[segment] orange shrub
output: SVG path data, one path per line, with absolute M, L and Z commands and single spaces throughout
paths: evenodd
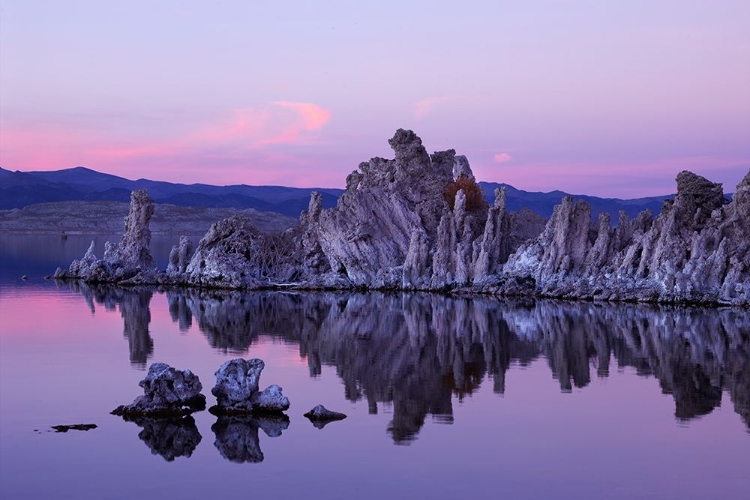
M 482 209 L 486 209 L 488 204 L 484 198 L 484 194 L 480 186 L 472 179 L 462 174 L 454 181 L 448 183 L 444 194 L 445 200 L 452 211 L 454 208 L 456 195 L 459 190 L 463 190 L 466 197 L 466 211 L 470 212 Z

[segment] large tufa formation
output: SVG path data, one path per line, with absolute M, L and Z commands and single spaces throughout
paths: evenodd
M 205 397 L 201 393 L 202 385 L 198 377 L 189 370 L 180 371 L 164 363 L 153 363 L 150 367 L 147 375 L 139 384 L 143 389 L 145 395 L 137 397 L 131 405 L 121 405 L 110 413 L 130 418 L 139 417 L 171 417 L 185 415 L 205 409 Z
M 156 272 L 156 266 L 149 250 L 151 235 L 149 227 L 149 223 L 154 211 L 153 202 L 146 190 L 137 190 L 132 192 L 129 212 L 124 221 L 124 232 L 120 243 L 106 242 L 103 258 L 99 260 L 94 254 L 94 241 L 90 246 L 84 257 L 80 260 L 73 261 L 67 270 L 58 268 L 53 277 L 59 279 L 81 279 L 88 282 L 124 282 L 129 280 L 154 281 L 147 276 Z
M 260 288 L 294 279 L 299 274 L 299 263 L 298 246 L 294 239 L 297 233 L 296 228 L 275 232 L 262 231 L 246 216 L 238 215 L 217 222 L 213 224 L 192 255 L 192 246 L 187 238 L 181 237 L 179 245 L 172 248 L 166 282 L 213 288 Z
M 452 184 L 464 181 L 470 186 L 474 181 L 467 159 L 450 150 L 429 155 L 418 136 L 411 131 L 399 129 L 389 143 L 396 154 L 393 160 L 375 158 L 360 164 L 359 169 L 348 176 L 346 190 L 335 208 L 322 211 L 319 198 L 313 195 L 309 211 L 303 214 L 301 221 L 304 237 L 301 241 L 304 266 L 301 275 L 314 277 L 309 281 L 327 286 L 408 289 L 442 289 L 484 278 L 497 269 L 512 251 L 512 217 L 505 208 L 504 191 L 497 192 L 495 205 L 488 211 L 484 201 L 476 205 L 467 202 L 467 192 L 461 188 L 457 191 L 450 207 L 446 199 L 446 192 Z
M 290 405 L 288 398 L 283 396 L 281 387 L 277 385 L 271 385 L 261 392 L 258 387 L 260 375 L 265 366 L 264 362 L 257 358 L 249 360 L 239 358 L 224 362 L 216 373 L 216 384 L 211 392 L 217 399 L 217 405 L 209 409 L 213 413 L 219 415 L 248 414 L 267 414 L 280 413 L 287 410 Z
M 606 215 L 600 216 L 598 228 L 590 224 L 590 207 L 584 202 L 575 203 L 568 197 L 556 208 L 543 233 L 537 238 L 521 247 L 509 260 L 503 270 L 508 276 L 529 276 L 535 280 L 538 294 L 559 297 L 649 301 L 657 302 L 750 304 L 750 172 L 740 183 L 732 200 L 726 204 L 721 185 L 684 170 L 677 177 L 677 194 L 674 201 L 666 201 L 660 214 L 654 220 L 648 211 L 631 221 L 621 212 L 617 228 L 613 230 Z
M 493 206 L 486 205 L 466 159 L 451 150 L 429 154 L 413 131 L 399 129 L 389 143 L 395 154 L 395 159 L 372 158 L 347 177 L 346 188 L 336 207 L 324 211 L 320 194 L 312 194 L 308 210 L 302 213 L 299 226 L 280 232 L 261 231 L 242 215 L 216 222 L 200 242 L 194 254 L 186 237 L 173 248 L 167 271 L 156 273 L 148 249 L 148 222 L 154 209 L 145 191 L 134 191 L 122 243 L 107 246 L 103 259 L 97 259 L 92 246 L 81 261 L 74 261 L 66 272 L 58 269 L 54 277 L 136 284 L 174 284 L 209 288 L 252 289 L 282 287 L 341 289 L 361 288 L 477 292 L 504 295 L 529 295 L 587 299 L 749 305 L 750 297 L 750 172 L 739 185 L 731 202 L 726 203 L 721 186 L 687 171 L 678 174 L 675 201 L 667 201 L 656 219 L 648 210 L 631 220 L 622 212 L 614 229 L 608 214 L 601 214 L 592 225 L 590 204 L 566 196 L 546 223 L 526 209 L 514 214 L 507 210 L 504 190 L 496 190 Z

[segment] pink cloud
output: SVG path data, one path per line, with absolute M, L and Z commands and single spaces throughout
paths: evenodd
M 82 165 L 101 170 L 127 171 L 144 171 L 142 175 L 154 176 L 147 166 L 168 167 L 193 165 L 197 168 L 211 168 L 223 164 L 272 168 L 271 149 L 277 145 L 314 147 L 320 132 L 330 120 L 331 112 L 313 103 L 278 101 L 261 107 L 234 109 L 226 119 L 199 123 L 187 130 L 166 129 L 156 138 L 135 138 L 114 132 L 106 127 L 99 127 L 83 124 L 22 124 L 4 124 L 0 140 L 3 168 L 27 170 L 47 170 Z M 292 164 L 287 160 L 284 165 Z
M 304 129 L 312 131 L 321 129 L 330 119 L 331 112 L 315 104 L 310 103 L 283 101 L 277 101 L 272 103 L 274 105 L 295 110 L 300 116 Z
M 508 162 L 512 160 L 512 156 L 506 152 L 501 152 L 503 153 L 498 153 L 493 156 L 493 162 L 496 163 L 504 163 Z
M 461 96 L 445 95 L 447 96 L 442 96 L 424 99 L 417 101 L 413 107 L 413 112 L 416 119 L 420 120 L 438 108 L 450 103 L 465 99 Z

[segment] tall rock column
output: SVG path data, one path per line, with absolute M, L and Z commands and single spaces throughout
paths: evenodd
M 474 242 L 474 252 L 472 276 L 475 281 L 485 278 L 489 275 L 495 274 L 506 261 L 511 252 L 511 242 L 510 237 L 511 225 L 510 216 L 506 208 L 506 191 L 504 186 L 495 190 L 495 204 L 490 208 L 481 239 Z
M 124 221 L 124 233 L 120 243 L 116 245 L 110 245 L 105 250 L 103 260 L 110 262 L 121 262 L 124 268 L 131 269 L 139 268 L 144 271 L 156 269 L 156 265 L 149 249 L 151 235 L 149 224 L 154 211 L 153 201 L 149 196 L 147 190 L 136 190 L 131 193 L 131 198 L 129 212 Z

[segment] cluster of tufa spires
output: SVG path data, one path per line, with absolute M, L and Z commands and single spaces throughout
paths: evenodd
M 731 201 L 726 204 L 722 187 L 686 170 L 678 174 L 676 199 L 666 202 L 656 218 L 648 210 L 631 220 L 622 212 L 614 229 L 607 213 L 591 223 L 591 206 L 566 196 L 547 222 L 526 211 L 515 213 L 507 211 L 504 190 L 497 190 L 494 205 L 477 207 L 467 203 L 467 192 L 459 189 L 449 205 L 445 188 L 460 179 L 474 180 L 468 160 L 451 150 L 428 154 L 418 135 L 400 128 L 389 142 L 395 154 L 395 159 L 373 158 L 346 177 L 346 189 L 335 208 L 323 210 L 321 197 L 313 192 L 308 210 L 302 213 L 297 227 L 276 233 L 263 232 L 242 215 L 216 222 L 195 249 L 184 236 L 172 251 L 167 271 L 157 270 L 148 250 L 153 203 L 145 191 L 133 191 L 122 242 L 107 245 L 102 260 L 95 257 L 93 244 L 82 260 L 73 262 L 68 270 L 57 269 L 54 278 L 124 284 L 155 284 L 234 289 L 288 288 L 311 289 L 388 289 L 553 297 L 617 301 L 750 305 L 750 171 L 739 184 Z

